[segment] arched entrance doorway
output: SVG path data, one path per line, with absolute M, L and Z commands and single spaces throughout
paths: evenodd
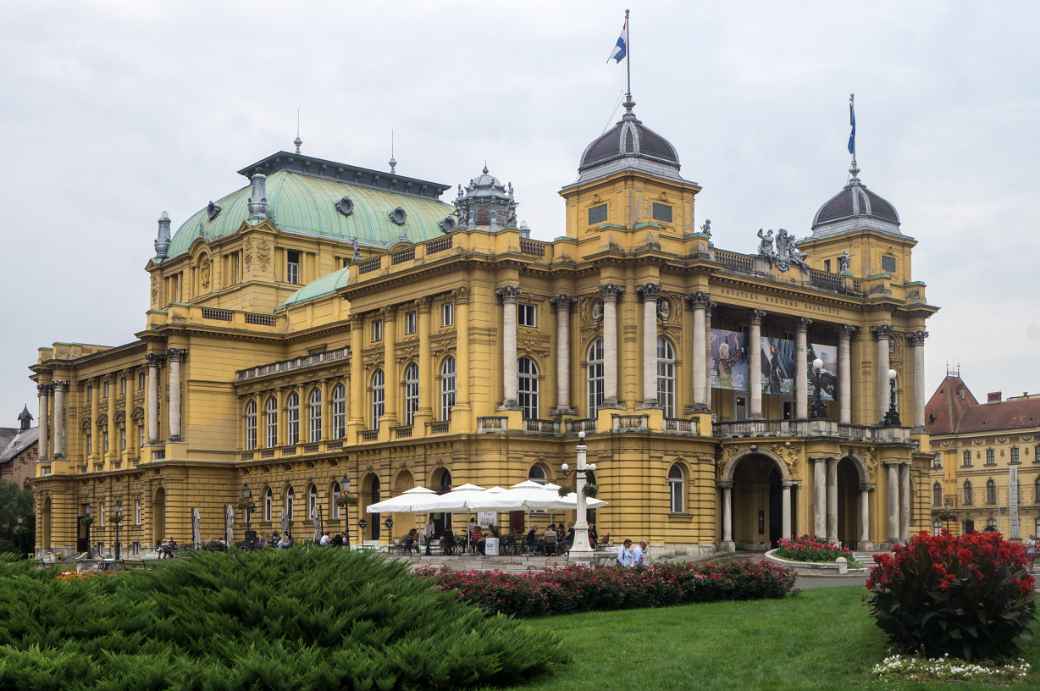
M 856 549 L 862 535 L 861 506 L 860 507 L 862 481 L 860 469 L 855 460 L 849 456 L 839 460 L 837 468 L 837 502 L 838 512 L 837 537 L 840 543 L 851 549 Z
M 165 523 L 165 515 L 166 505 L 165 490 L 161 487 L 156 490 L 153 501 L 152 509 L 153 545 L 157 546 L 163 541 L 166 532 Z
M 724 480 L 732 484 L 728 489 L 724 485 L 723 502 L 730 495 L 729 515 L 731 522 L 730 539 L 738 549 L 763 551 L 776 544 L 783 535 L 783 491 L 784 473 L 779 463 L 770 457 L 759 453 L 752 453 L 735 460 L 724 474 Z M 723 524 L 723 540 L 726 541 L 726 528 Z M 727 513 L 724 507 L 723 516 L 724 521 Z
M 380 540 L 380 513 L 368 513 L 367 509 L 369 505 L 381 501 L 380 493 L 381 489 L 379 477 L 373 473 L 368 473 L 363 480 L 361 496 L 362 504 L 362 515 L 368 524 L 363 533 L 363 538 L 367 540 Z
M 450 472 L 444 467 L 435 469 L 431 478 L 431 488 L 439 494 L 444 494 L 450 491 L 452 487 L 452 477 Z M 430 514 L 434 524 L 434 535 L 438 538 L 451 531 L 451 514 L 447 513 L 441 513 L 437 514 Z

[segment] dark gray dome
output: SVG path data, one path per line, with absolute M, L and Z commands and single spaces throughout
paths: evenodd
M 893 205 L 883 198 L 871 191 L 854 176 L 845 188 L 821 206 L 813 219 L 812 228 L 857 217 L 873 218 L 896 226 L 900 226 L 900 219 Z
M 588 145 L 583 153 L 579 167 L 579 173 L 611 161 L 626 157 L 645 158 L 668 166 L 677 170 L 680 166 L 676 150 L 665 138 L 649 129 L 629 110 L 615 126 Z

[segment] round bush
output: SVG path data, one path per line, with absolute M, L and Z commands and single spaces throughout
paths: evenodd
M 289 550 L 197 554 L 143 570 L 88 578 L 58 578 L 56 570 L 36 570 L 28 564 L 0 564 L 0 688 L 67 689 L 444 689 L 516 683 L 544 672 L 567 660 L 560 640 L 552 634 L 530 631 L 516 620 L 490 616 L 409 573 L 405 565 L 363 553 L 306 546 Z
M 1023 545 L 1006 541 L 997 532 L 971 533 L 955 537 L 945 532 L 937 537 L 922 533 L 903 546 L 897 546 L 892 555 L 878 555 L 866 584 L 871 611 L 878 625 L 898 648 L 905 652 L 925 654 L 930 659 L 946 654 L 966 659 L 1004 657 L 1016 653 L 1015 639 L 1029 627 L 1034 617 L 1033 579 L 1028 570 L 1028 563 Z

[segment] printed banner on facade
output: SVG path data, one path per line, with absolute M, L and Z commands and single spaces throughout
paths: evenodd
M 711 329 L 710 363 L 711 381 L 712 388 L 746 391 L 748 387 L 748 358 L 745 333 L 721 329 Z
M 838 388 L 837 345 L 809 344 L 808 354 L 808 393 L 810 405 L 816 394 L 815 378 L 812 366 L 813 361 L 817 358 L 822 359 L 823 367 L 820 373 L 821 395 L 821 401 L 832 401 L 836 400 Z
M 795 345 L 793 341 L 777 337 L 760 337 L 761 349 L 762 390 L 765 394 L 793 396 L 795 371 Z

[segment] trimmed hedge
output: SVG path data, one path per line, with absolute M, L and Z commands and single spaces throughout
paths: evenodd
M 359 552 L 303 547 L 297 549 L 198 554 L 143 570 L 67 580 L 56 578 L 57 569 L 36 570 L 27 563 L 0 563 L 0 688 L 64 689 L 442 689 L 517 683 L 552 669 L 567 659 L 560 640 L 504 617 L 489 617 L 408 572 L 406 565 Z
M 501 572 L 420 570 L 421 574 L 433 580 L 441 589 L 454 591 L 462 601 L 474 604 L 488 612 L 527 617 L 574 612 L 669 606 L 683 603 L 783 597 L 792 591 L 795 580 L 794 572 L 771 562 L 730 561 L 698 563 L 688 562 L 654 564 L 645 568 L 621 568 L 616 566 L 593 568 L 574 566 L 516 575 Z
M 784 559 L 806 562 L 834 562 L 840 557 L 844 557 L 850 564 L 855 562 L 854 555 L 848 548 L 830 543 L 818 541 L 807 535 L 792 539 L 781 539 L 775 554 Z
M 876 565 L 868 577 L 869 605 L 878 625 L 901 651 L 933 658 L 949 655 L 966 659 L 1004 657 L 1017 653 L 1015 639 L 1029 628 L 1035 617 L 1034 579 L 1029 572 L 1029 561 L 1021 544 L 1005 541 L 998 532 L 971 533 L 955 537 L 945 532 L 937 537 L 923 532 L 912 538 L 908 545 L 895 547 L 894 554 L 875 556 Z

